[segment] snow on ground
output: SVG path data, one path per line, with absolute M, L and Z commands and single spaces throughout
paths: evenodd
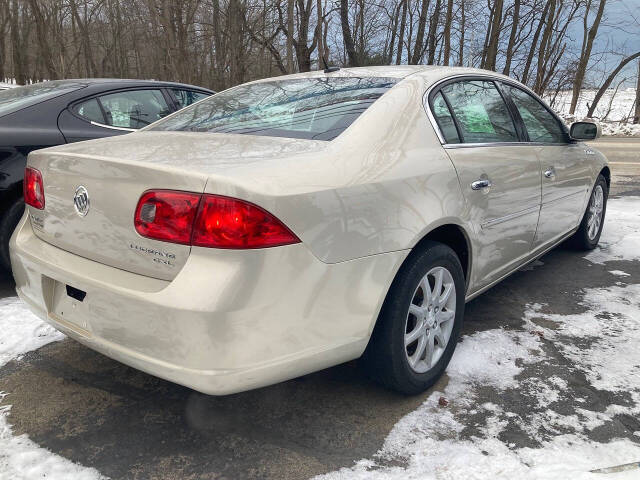
M 603 473 L 591 473 L 592 470 L 634 463 L 626 469 L 605 474 L 607 480 L 640 479 L 640 440 L 614 439 L 603 444 L 590 439 L 589 433 L 623 415 L 640 416 L 640 298 L 640 284 L 619 284 L 610 287 L 586 289 L 582 295 L 582 313 L 562 315 L 547 312 L 542 304 L 528 305 L 524 313 L 522 330 L 494 329 L 463 337 L 447 370 L 449 381 L 443 391 L 432 393 L 422 405 L 397 423 L 374 458 L 361 460 L 354 466 L 321 476 L 316 480 L 368 479 L 393 479 L 556 480 L 603 480 Z M 600 248 L 585 258 L 593 262 L 640 259 L 640 198 L 624 198 L 610 200 Z M 605 410 L 590 409 L 589 399 L 578 396 L 567 380 L 558 376 L 526 375 L 524 379 L 518 377 L 523 371 L 536 372 L 537 367 L 559 361 L 549 356 L 549 349 L 558 351 L 572 375 L 584 375 L 595 391 L 616 395 Z M 533 446 L 518 446 L 507 439 L 513 430 L 520 430 L 531 439 Z M 525 414 L 506 399 L 514 398 L 533 407 Z M 486 395 L 496 400 L 483 403 L 479 401 L 482 391 Z M 564 411 L 567 404 L 580 405 Z M 612 271 L 616 276 L 626 272 Z
M 585 257 L 593 263 L 602 264 L 609 261 L 620 260 L 640 260 L 640 202 L 637 197 L 622 197 L 618 199 L 609 200 L 606 212 L 605 226 L 598 246 Z
M 7 419 L 11 406 L 4 403 L 11 398 L 8 392 L 0 392 L 0 480 L 28 480 L 45 478 L 51 480 L 90 480 L 102 478 L 96 470 L 83 467 L 50 452 L 31 441 L 26 435 L 14 436 Z M 62 340 L 65 336 L 34 316 L 17 297 L 0 299 L 0 367 L 28 352 L 51 342 Z
M 616 136 L 640 136 L 640 124 L 624 123 L 628 118 L 633 118 L 636 92 L 635 88 L 620 88 L 616 93 L 613 87 L 607 91 L 600 100 L 594 114 L 594 118 L 600 119 L 603 130 L 603 135 Z M 555 111 L 568 123 L 585 118 L 588 111 L 588 105 L 592 104 L 597 90 L 586 89 L 581 92 L 574 116 L 569 115 L 572 91 L 561 91 L 555 99 L 553 93 L 545 94 L 545 100 L 550 103 Z

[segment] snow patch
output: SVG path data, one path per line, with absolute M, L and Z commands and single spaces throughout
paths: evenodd
M 20 357 L 24 353 L 35 350 L 48 343 L 65 339 L 64 335 L 38 318 L 27 308 L 25 304 L 16 297 L 0 298 L 0 330 L 2 334 L 0 338 L 0 367 L 12 360 Z
M 40 479 L 45 478 L 51 480 L 91 480 L 105 478 L 94 469 L 83 467 L 38 446 L 25 435 L 13 436 L 7 417 L 10 411 L 11 405 L 0 405 L 0 412 L 0 479 L 23 480 Z M 19 359 L 23 354 L 41 347 L 51 342 L 63 340 L 65 336 L 37 318 L 17 297 L 0 299 L 0 363 L 0 367 L 12 360 Z M 8 394 L 0 391 L 0 404 Z
M 593 470 L 640 461 L 640 444 L 627 439 L 615 439 L 604 444 L 590 440 L 587 433 L 611 421 L 615 415 L 623 414 L 637 416 L 640 412 L 640 304 L 640 284 L 585 290 L 581 305 L 586 311 L 572 315 L 544 313 L 545 306 L 540 304 L 529 305 L 524 313 L 524 331 L 490 330 L 463 337 L 447 370 L 449 381 L 444 391 L 432 393 L 422 405 L 397 423 L 374 458 L 358 461 L 355 466 L 317 477 L 322 480 L 351 479 L 450 479 L 467 478 L 477 480 L 566 480 L 602 480 L 602 475 Z M 557 376 L 517 378 L 523 370 L 551 360 L 543 353 L 543 340 L 552 342 L 570 362 L 568 368 L 581 371 L 594 388 L 629 395 L 631 401 L 610 404 L 604 412 L 590 410 L 586 399 L 567 399 L 568 381 Z M 539 443 L 540 447 L 521 447 L 500 438 L 510 424 L 522 430 L 531 439 Z M 509 390 L 518 390 L 518 397 L 524 401 L 532 400 L 532 411 L 509 411 L 509 402 L 501 402 L 501 396 Z M 575 408 L 567 416 L 553 409 L 553 403 L 574 401 L 584 406 Z M 611 480 L 640 478 L 640 468 L 606 475 Z M 489 397 L 496 400 L 478 405 L 479 389 L 494 389 Z M 477 423 L 470 422 L 469 415 L 477 415 Z M 448 401 L 443 407 L 441 396 Z
M 605 222 L 599 244 L 595 249 L 584 257 L 593 263 L 602 264 L 611 261 L 622 260 L 629 261 L 640 260 L 640 197 L 621 197 L 607 201 L 607 207 L 605 217 Z

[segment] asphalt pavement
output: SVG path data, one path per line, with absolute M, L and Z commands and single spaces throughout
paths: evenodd
M 266 388 L 225 397 L 207 396 L 136 371 L 67 339 L 49 344 L 0 369 L 1 390 L 9 393 L 3 403 L 12 405 L 8 419 L 15 435 L 27 434 L 32 441 L 68 459 L 93 467 L 111 478 L 168 479 L 227 479 L 245 478 L 302 479 L 352 465 L 354 461 L 374 456 L 397 421 L 420 405 L 431 392 L 409 398 L 387 391 L 363 376 L 356 361 Z M 463 335 L 496 328 L 521 329 L 525 304 L 544 303 L 549 311 L 565 314 L 579 311 L 582 288 L 609 286 L 620 280 L 610 270 L 618 269 L 640 279 L 640 262 L 619 261 L 598 266 L 584 259 L 584 254 L 560 247 L 544 256 L 534 269 L 523 269 L 467 305 Z M 611 160 L 615 195 L 640 195 L 640 139 L 605 139 L 592 144 Z M 547 354 L 558 360 L 523 371 L 519 380 L 526 381 L 527 376 L 547 377 L 558 376 L 566 380 L 569 391 L 589 400 L 590 408 L 604 410 L 612 401 L 612 394 L 594 390 L 584 376 L 566 368 L 566 359 L 549 344 Z M 614 438 L 633 438 L 633 432 L 640 430 L 640 419 L 622 418 L 592 433 L 594 440 L 605 441 Z M 481 402 L 509 403 L 512 411 L 524 414 L 533 407 L 520 397 L 518 389 L 506 390 L 498 398 L 493 390 L 479 393 Z M 514 446 L 535 446 L 537 440 L 521 430 L 507 428 L 503 433 Z M 10 278 L 0 279 L 0 298 L 13 295 Z M 477 418 L 470 414 L 465 417 L 468 437 L 473 435 Z M 447 382 L 446 374 L 431 391 L 442 389 Z M 568 411 L 578 406 L 569 400 L 561 408 Z

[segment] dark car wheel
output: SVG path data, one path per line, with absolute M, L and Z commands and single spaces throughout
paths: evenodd
M 0 219 L 0 267 L 10 271 L 11 268 L 9 254 L 9 241 L 11 236 L 22 216 L 24 212 L 24 202 L 22 198 L 20 198 L 13 203 L 4 213 L 4 214 Z
M 451 358 L 459 337 L 463 321 L 465 300 L 465 284 L 463 271 L 459 259 L 451 248 L 439 243 L 429 242 L 421 252 L 416 254 L 399 272 L 388 294 L 363 359 L 366 368 L 372 377 L 387 387 L 406 394 L 416 394 L 422 392 L 434 384 L 443 373 Z
M 574 234 L 569 241 L 570 245 L 581 250 L 593 250 L 597 245 L 600 238 L 605 218 L 608 195 L 608 187 L 605 178 L 599 174 L 593 189 L 585 212 L 578 230 Z

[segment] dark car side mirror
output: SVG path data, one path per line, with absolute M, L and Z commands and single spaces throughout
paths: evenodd
M 592 122 L 581 122 L 575 122 L 571 125 L 570 130 L 570 135 L 573 139 L 578 140 L 586 140 L 584 141 L 594 140 L 598 138 L 602 135 L 602 131 L 601 127 L 598 123 Z

